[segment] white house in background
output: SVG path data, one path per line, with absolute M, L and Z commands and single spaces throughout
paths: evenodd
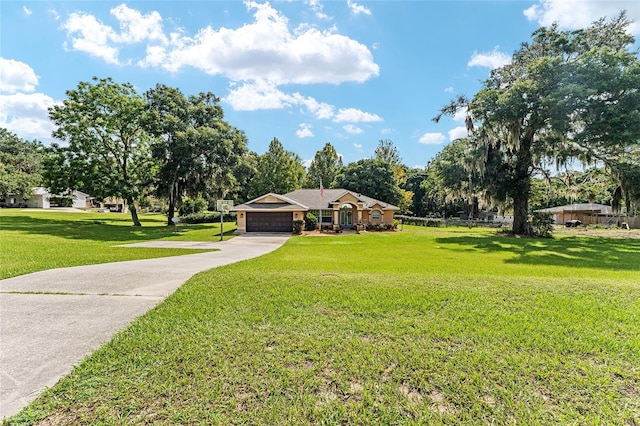
M 12 198 L 7 199 L 6 205 L 9 207 L 15 206 L 16 207 L 20 206 L 30 208 L 48 208 L 55 207 L 51 202 L 51 197 L 56 197 L 56 194 L 51 194 L 47 188 L 41 187 L 35 188 L 31 197 L 26 200 L 19 200 Z M 73 191 L 73 202 L 72 207 L 77 208 L 85 208 L 90 207 L 91 198 L 88 194 L 78 191 Z

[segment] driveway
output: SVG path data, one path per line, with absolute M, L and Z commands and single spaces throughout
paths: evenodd
M 48 387 L 52 386 L 84 358 L 111 338 L 115 332 L 122 329 L 172 293 L 197 272 L 263 255 L 280 247 L 288 238 L 290 234 L 251 234 L 239 236 L 225 242 L 165 242 L 161 241 L 138 243 L 130 246 L 198 248 L 216 248 L 220 251 L 172 257 L 55 269 L 29 274 L 0 281 L 0 419 L 16 414 Z

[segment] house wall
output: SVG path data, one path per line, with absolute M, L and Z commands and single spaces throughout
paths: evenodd
M 246 211 L 237 211 L 237 232 L 240 233 L 245 233 L 246 231 Z
M 394 211 L 387 211 L 383 212 L 384 223 L 393 224 L 394 222 Z

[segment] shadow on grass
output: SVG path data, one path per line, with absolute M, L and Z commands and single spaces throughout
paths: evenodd
M 118 218 L 109 218 L 105 220 L 92 218 L 86 219 L 77 218 L 77 220 L 41 218 L 24 215 L 2 217 L 0 227 L 1 231 L 12 231 L 32 234 L 49 235 L 62 238 L 112 242 L 137 241 L 145 241 L 167 237 L 174 234 L 174 228 L 163 224 L 159 222 L 149 226 L 133 227 L 129 216 Z M 201 229 L 205 226 L 189 225 L 190 229 Z
M 540 239 L 477 235 L 473 236 L 440 237 L 435 240 L 449 250 L 460 251 L 505 252 L 515 255 L 511 258 L 507 259 L 503 263 L 514 264 L 542 265 L 583 268 L 596 268 L 625 271 L 640 271 L 640 239 L 622 239 L 599 237 L 569 237 L 557 239 Z

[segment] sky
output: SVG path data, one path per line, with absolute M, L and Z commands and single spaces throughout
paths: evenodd
M 0 125 L 26 140 L 38 139 L 46 144 L 55 142 L 46 109 L 66 99 L 65 91 L 75 89 L 80 81 L 110 77 L 119 83 L 132 83 L 140 95 L 159 83 L 180 89 L 186 95 L 211 92 L 218 96 L 228 122 L 246 133 L 249 149 L 262 155 L 275 136 L 306 163 L 329 141 L 343 158 L 344 164 L 371 157 L 380 140 L 392 140 L 406 166 L 423 168 L 448 142 L 466 135 L 462 117 L 446 117 L 438 123 L 431 121 L 441 107 L 458 95 L 474 96 L 492 69 L 508 63 L 513 53 L 539 28 L 557 22 L 561 29 L 583 28 L 601 17 L 614 17 L 623 9 L 635 22 L 629 32 L 640 37 L 640 4 L 637 0 L 399 1 L 332 0 L 262 1 L 28 1 L 1 0 L 0 5 Z

